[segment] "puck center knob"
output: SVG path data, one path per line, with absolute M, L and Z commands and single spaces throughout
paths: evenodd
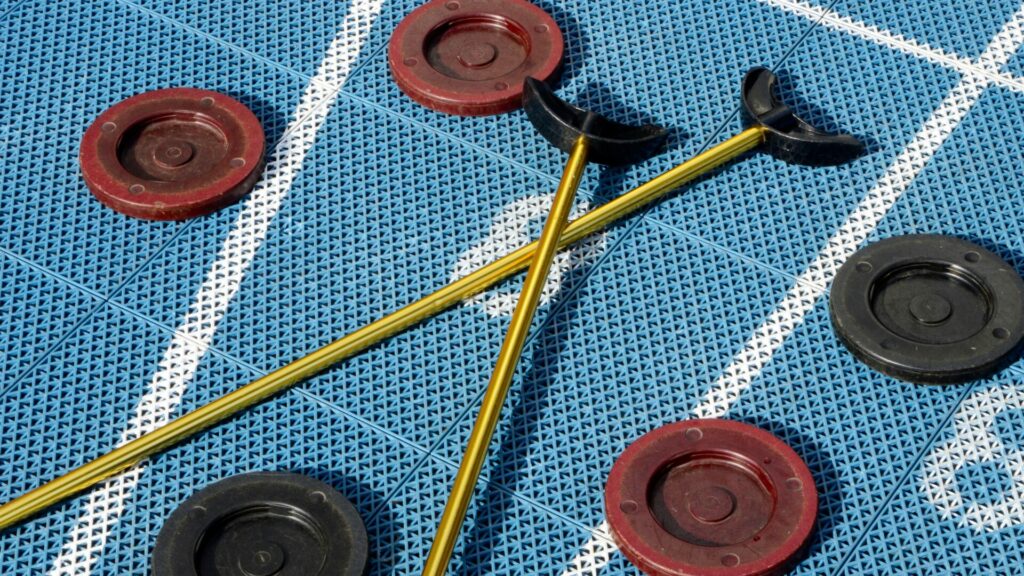
M 700 489 L 690 494 L 688 500 L 688 511 L 698 520 L 705 523 L 714 523 L 723 521 L 735 511 L 736 505 L 736 498 L 729 490 L 716 486 L 709 486 Z
M 239 567 L 246 576 L 273 576 L 279 573 L 285 564 L 285 555 L 283 549 L 276 544 L 269 542 L 261 542 L 254 546 L 250 554 L 242 556 L 239 560 Z
M 190 144 L 183 140 L 172 139 L 161 142 L 153 151 L 154 159 L 159 165 L 169 168 L 173 168 L 181 166 L 189 162 L 192 158 L 194 154 L 194 150 Z
M 912 298 L 909 304 L 909 310 L 911 314 L 918 322 L 928 325 L 936 325 L 941 323 L 948 319 L 952 313 L 952 306 L 948 300 L 939 294 L 933 293 L 924 293 L 916 296 Z
M 463 65 L 469 68 L 482 68 L 492 63 L 497 58 L 498 52 L 497 48 L 492 44 L 484 42 L 485 43 L 475 43 L 465 46 L 457 56 L 458 61 Z

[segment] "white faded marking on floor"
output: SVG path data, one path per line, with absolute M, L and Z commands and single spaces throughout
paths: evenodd
M 604 521 L 592 530 L 590 539 L 584 545 L 578 554 L 570 563 L 569 567 L 563 572 L 563 576 L 583 576 L 595 574 L 613 559 L 618 550 L 611 536 L 608 523 Z
M 338 93 L 358 58 L 374 22 L 380 12 L 383 0 L 354 0 L 316 74 L 307 87 L 280 142 L 270 154 L 262 179 L 249 196 L 174 336 L 121 438 L 123 444 L 163 425 L 175 414 L 227 308 L 237 291 L 271 224 L 332 108 Z M 144 463 L 103 483 L 91 492 L 76 523 L 51 568 L 50 576 L 82 576 L 90 574 L 146 467 Z
M 542 225 L 550 209 L 554 193 L 522 197 L 508 204 L 493 220 L 488 236 L 461 254 L 451 274 L 451 281 L 457 280 L 531 242 L 531 224 Z M 603 231 L 586 238 L 570 249 L 557 253 L 541 294 L 541 306 L 548 304 L 560 291 L 564 278 L 570 271 L 595 260 L 604 252 L 607 237 Z M 479 306 L 492 318 L 511 316 L 519 299 L 519 290 L 504 290 L 499 287 L 484 292 L 464 301 L 465 306 Z M 570 217 L 574 219 L 590 210 L 589 202 L 579 202 Z
M 967 114 L 993 80 L 991 74 L 976 73 L 976 67 L 989 72 L 999 70 L 1024 42 L 1024 4 L 990 43 L 985 51 L 924 123 L 904 150 L 887 168 L 883 175 L 823 247 L 816 258 L 800 276 L 765 322 L 757 329 L 692 413 L 695 418 L 719 418 L 724 416 L 758 376 L 794 329 L 801 323 L 831 282 L 836 271 L 873 231 Z M 591 538 L 572 561 L 563 576 L 595 575 L 610 561 L 611 556 L 600 545 L 600 535 Z

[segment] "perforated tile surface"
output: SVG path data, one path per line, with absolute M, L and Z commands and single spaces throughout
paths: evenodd
M 1007 64 L 1005 69 L 1009 72 L 1017 77 L 1024 75 L 1024 49 L 1019 49 L 1015 57 L 1012 58 Z
M 949 573 L 1010 574 L 1024 562 L 1024 363 L 989 381 L 958 387 L 918 387 L 881 377 L 853 360 L 835 339 L 827 319 L 827 290 L 836 267 L 865 242 L 910 232 L 942 232 L 984 243 L 1024 271 L 1021 138 L 1024 14 L 1013 0 L 945 3 L 839 0 L 829 7 L 798 0 L 677 1 L 624 9 L 622 2 L 545 2 L 567 36 L 568 53 L 561 95 L 626 122 L 656 121 L 673 129 L 671 147 L 657 159 L 629 169 L 588 168 L 577 211 L 605 201 L 737 131 L 738 79 L 753 64 L 775 67 L 795 109 L 819 126 L 866 138 L 870 155 L 846 166 L 822 169 L 789 166 L 763 155 L 750 155 L 560 258 L 534 326 L 453 561 L 452 574 L 634 575 L 601 530 L 603 482 L 618 453 L 636 437 L 662 424 L 693 416 L 721 416 L 749 422 L 778 434 L 809 463 L 821 497 L 819 529 L 798 574 Z M 522 113 L 479 119 L 454 118 L 429 111 L 405 99 L 390 79 L 383 50 L 394 24 L 417 3 L 411 0 L 210 3 L 188 0 L 0 1 L 0 416 L 0 499 L 5 500 L 425 294 L 537 234 L 565 158 L 536 135 Z M 372 539 L 372 575 L 417 573 L 424 559 L 516 297 L 519 276 L 470 303 L 441 314 L 302 385 L 0 536 L 0 574 L 145 576 L 152 544 L 164 519 L 188 494 L 216 480 L 248 470 L 290 470 L 319 477 L 343 491 L 363 514 Z M 110 104 L 140 91 L 176 84 L 226 91 L 255 109 L 273 143 L 264 180 L 245 202 L 203 219 L 174 225 L 120 217 L 94 201 L 78 177 L 77 142 L 91 119 Z
M 24 262 L 0 252 L 0 314 L 4 319 L 0 332 L 0 340 L 6 344 L 0 354 L 0 391 L 15 385 L 36 359 L 42 357 L 67 335 L 99 305 L 100 300 L 57 279 Z
M 995 0 L 945 0 L 923 3 L 909 3 L 896 0 L 837 0 L 832 7 L 836 12 L 924 44 L 972 59 L 978 57 L 992 38 L 1018 8 L 1012 3 Z
M 233 95 L 256 112 L 271 143 L 282 133 L 285 117 L 298 100 L 304 83 L 301 78 L 163 20 L 112 0 L 95 3 L 28 2 L 0 21 L 0 44 L 5 52 L 0 80 L 0 98 L 4 103 L 5 152 L 0 157 L 0 172 L 5 178 L 0 209 L 0 230 L 8 250 L 107 296 L 172 239 L 183 225 L 174 223 L 156 224 L 129 219 L 100 206 L 80 181 L 77 158 L 80 138 L 86 127 L 102 110 L 137 92 L 171 86 L 199 86 Z

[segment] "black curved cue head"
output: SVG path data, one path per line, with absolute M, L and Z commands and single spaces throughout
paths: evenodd
M 658 125 L 631 126 L 612 121 L 594 112 L 576 107 L 560 99 L 548 84 L 532 78 L 526 78 L 524 87 L 523 107 L 532 124 L 542 136 L 559 149 L 569 152 L 580 136 L 586 136 L 589 144 L 587 157 L 589 161 L 607 165 L 627 165 L 645 160 L 658 152 L 667 140 L 668 131 Z
M 766 68 L 756 67 L 747 72 L 742 83 L 742 114 L 744 127 L 761 126 L 766 129 L 765 151 L 775 157 L 788 163 L 816 166 L 839 165 L 854 159 L 865 152 L 865 144 L 850 134 L 831 134 L 815 128 L 798 116 L 776 96 L 774 88 L 777 81 L 776 75 Z

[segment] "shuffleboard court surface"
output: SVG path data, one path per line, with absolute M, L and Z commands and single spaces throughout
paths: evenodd
M 588 167 L 576 202 L 578 215 L 740 131 L 739 84 L 748 68 L 769 66 L 799 114 L 825 130 L 855 134 L 868 144 L 867 155 L 839 167 L 809 168 L 753 153 L 585 241 L 560 258 L 534 323 L 451 566 L 450 574 L 618 575 L 639 573 L 615 549 L 604 519 L 604 483 L 617 457 L 635 439 L 660 426 L 693 417 L 723 417 L 764 428 L 792 447 L 811 469 L 820 499 L 817 530 L 795 574 L 1015 574 L 1024 567 L 1024 362 L 991 378 L 957 386 L 920 386 L 891 379 L 861 364 L 839 343 L 829 319 L 828 292 L 836 271 L 858 247 L 904 234 L 948 234 L 982 245 L 1024 273 L 1024 131 L 1024 7 L 1014 0 L 903 3 L 895 0 L 750 0 L 638 2 L 535 2 L 555 19 L 565 36 L 566 58 L 557 91 L 564 99 L 629 124 L 656 122 L 673 132 L 666 152 L 630 168 Z M 535 132 L 523 112 L 469 119 L 432 112 L 404 96 L 387 69 L 387 39 L 418 0 L 202 2 L 198 0 L 0 0 L 0 498 L 3 502 L 368 323 L 538 236 L 566 157 Z M 158 531 L 181 501 L 213 482 L 248 471 L 288 471 L 315 477 L 345 494 L 366 521 L 372 575 L 420 573 L 523 280 L 518 276 L 24 523 L 0 533 L 0 574 L 146 576 Z M 83 132 L 104 109 L 139 92 L 181 85 L 222 92 L 252 108 L 266 133 L 267 169 L 249 197 L 208 217 L 180 222 L 150 222 L 124 217 L 97 202 L 81 179 L 77 155 Z

